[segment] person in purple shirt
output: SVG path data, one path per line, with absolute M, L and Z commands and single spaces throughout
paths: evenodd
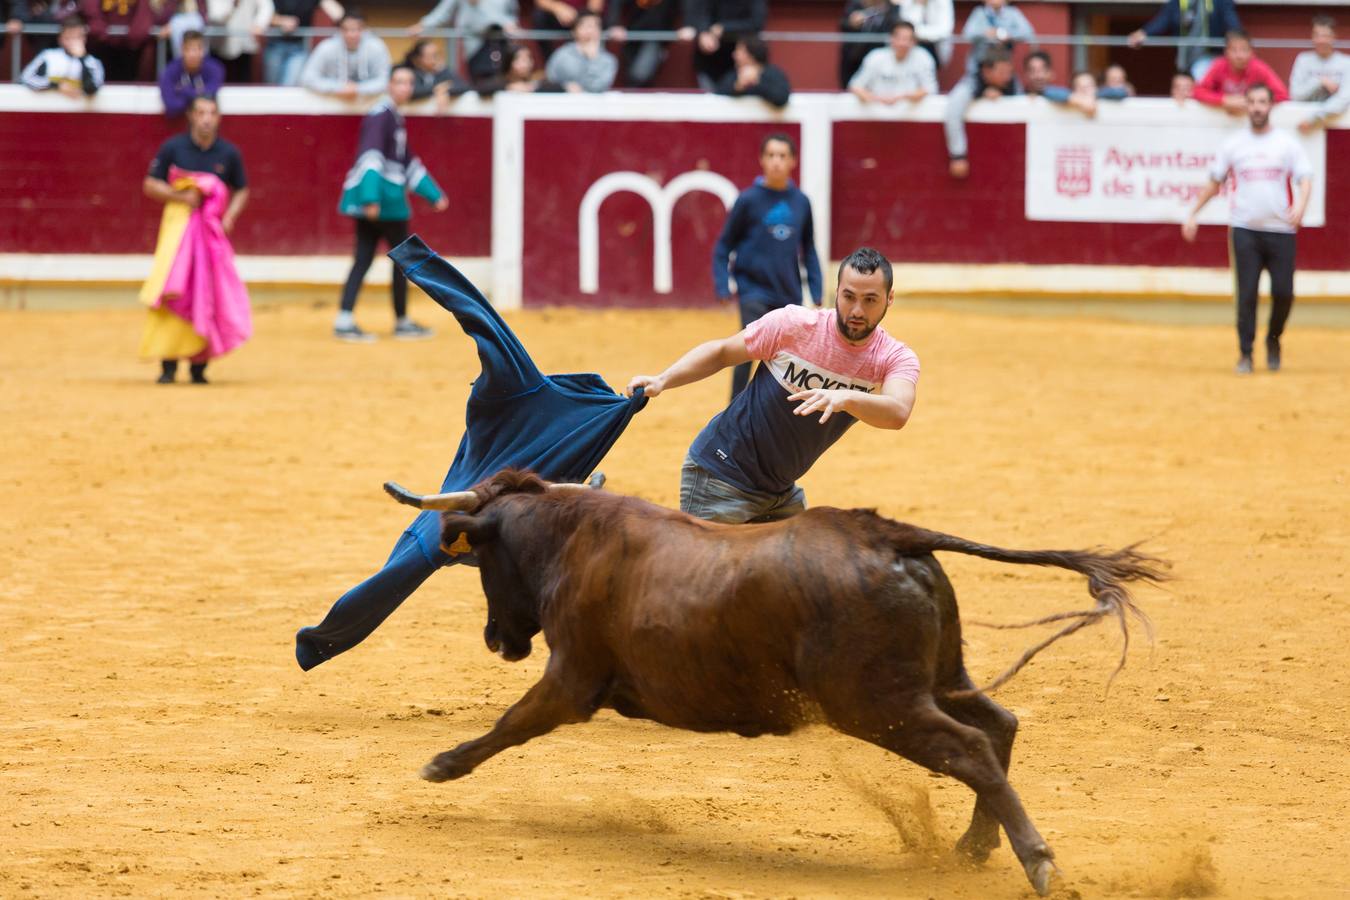
M 225 80 L 224 63 L 209 55 L 205 38 L 201 32 L 187 31 L 183 37 L 181 56 L 167 65 L 158 80 L 166 116 L 172 118 L 181 117 L 196 97 L 215 97 Z

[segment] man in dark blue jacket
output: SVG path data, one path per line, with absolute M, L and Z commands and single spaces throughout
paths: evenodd
M 715 290 L 721 299 L 731 299 L 729 276 L 734 275 L 743 328 L 775 308 L 802 304 L 802 267 L 804 263 L 811 300 L 819 306 L 823 290 L 821 270 L 815 247 L 812 213 L 809 199 L 789 178 L 797 163 L 796 145 L 787 134 L 776 133 L 765 137 L 760 146 L 760 161 L 764 174 L 741 194 L 732 208 L 714 250 L 713 275 Z M 733 373 L 732 398 L 745 388 L 750 374 L 750 363 L 737 365 Z
M 1147 36 L 1190 37 L 1199 40 L 1224 37 L 1229 31 L 1243 30 L 1237 14 L 1234 0 L 1167 0 L 1157 14 L 1142 27 L 1129 35 L 1129 46 L 1136 48 L 1145 42 Z M 1190 72 L 1197 82 L 1202 79 L 1209 64 L 1217 55 L 1215 49 L 1202 46 L 1184 46 L 1177 49 L 1176 71 Z

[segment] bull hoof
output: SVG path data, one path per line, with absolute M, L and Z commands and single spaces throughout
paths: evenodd
M 1027 865 L 1025 869 L 1028 878 L 1033 888 L 1040 897 L 1049 896 L 1052 878 L 1059 871 L 1050 858 L 1042 858 Z
M 987 861 L 993 851 L 999 844 L 999 839 L 996 832 L 992 840 L 973 836 L 969 831 L 960 838 L 955 846 L 955 853 L 965 862 L 972 865 L 981 865 Z
M 435 783 L 440 783 L 461 778 L 470 773 L 472 769 L 459 763 L 449 754 L 440 754 L 420 770 L 420 778 Z

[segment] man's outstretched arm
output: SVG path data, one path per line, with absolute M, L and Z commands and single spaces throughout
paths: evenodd
M 745 343 L 744 331 L 728 338 L 712 340 L 694 347 L 662 373 L 656 376 L 638 375 L 633 377 L 625 390 L 625 395 L 631 397 L 637 388 L 642 387 L 648 400 L 654 398 L 666 389 L 679 387 L 708 377 L 723 369 L 750 361 L 751 357 Z

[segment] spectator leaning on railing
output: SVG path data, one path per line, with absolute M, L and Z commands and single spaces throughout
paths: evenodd
M 181 56 L 168 64 L 160 75 L 158 83 L 166 117 L 177 118 L 183 115 L 197 96 L 215 98 L 225 80 L 225 67 L 220 61 L 209 55 L 205 38 L 200 32 L 190 31 L 183 35 Z
M 445 112 L 449 107 L 450 100 L 468 91 L 470 87 L 446 66 L 441 41 L 423 38 L 416 41 L 406 55 L 402 64 L 412 71 L 414 77 L 413 102 L 434 97 L 438 111 Z
M 769 46 L 761 39 L 750 35 L 738 41 L 733 51 L 734 70 L 726 74 L 719 83 L 716 93 L 729 96 L 757 96 L 774 106 L 783 107 L 788 103 L 791 88 L 787 75 L 782 69 L 769 63 Z
M 1172 77 L 1170 89 L 1170 98 L 1183 105 L 1193 99 L 1195 79 L 1188 71 L 1177 71 Z
M 1318 108 L 1298 126 L 1300 131 L 1307 132 L 1350 109 L 1350 55 L 1334 50 L 1335 33 L 1334 20 L 1326 16 L 1316 16 L 1312 22 L 1312 40 L 1314 49 L 1300 53 L 1296 58 L 1290 77 L 1290 91 L 1293 100 L 1318 103 Z
M 715 91 L 722 78 L 736 67 L 732 55 L 736 42 L 743 37 L 758 35 L 763 29 L 767 16 L 767 0 L 689 0 L 685 20 L 686 28 L 692 28 L 696 32 L 694 67 L 699 87 L 706 91 Z
M 891 29 L 889 46 L 874 49 L 864 59 L 862 64 L 849 83 L 849 90 L 864 103 L 878 102 L 889 105 L 902 101 L 916 102 L 929 94 L 936 94 L 938 90 L 934 60 L 929 54 L 916 48 L 915 28 L 908 21 L 901 21 Z
M 268 35 L 263 51 L 264 80 L 270 84 L 297 85 L 306 53 L 307 39 L 294 35 L 295 29 L 312 27 L 315 11 L 321 9 L 333 21 L 340 21 L 344 13 L 343 7 L 335 0 L 273 0 L 274 12 L 271 21 L 272 28 L 281 34 Z
M 1054 73 L 1051 58 L 1045 51 L 1038 50 L 1029 53 L 1024 57 L 1022 65 L 1022 85 L 1025 93 L 1034 96 L 1040 96 L 1046 88 L 1052 86 L 1054 79 Z
M 847 34 L 889 34 L 893 26 L 901 19 L 899 4 L 890 0 L 848 0 L 840 24 L 840 31 Z M 839 50 L 839 67 L 840 87 L 847 89 L 863 60 L 877 45 L 859 42 L 841 42 Z
M 1103 71 L 1101 88 L 1113 91 L 1121 91 L 1123 97 L 1132 97 L 1136 95 L 1135 88 L 1129 80 L 1128 75 L 1124 67 L 1119 64 L 1111 64 Z
M 967 73 L 976 73 L 983 55 L 995 46 L 1000 46 L 1011 52 L 1016 44 L 1029 42 L 1035 39 L 1034 29 L 1020 10 L 1008 4 L 1006 0 L 987 0 L 973 9 L 963 28 L 963 36 L 971 43 L 966 69 Z
M 976 71 L 965 75 L 953 88 L 948 97 L 944 125 L 949 158 L 949 172 L 953 178 L 965 178 L 969 175 L 968 149 L 964 118 L 971 103 L 977 99 L 992 100 L 1023 93 L 1014 73 L 1011 52 L 1002 45 L 988 47 Z
M 1075 109 L 1090 118 L 1096 115 L 1098 100 L 1109 100 L 1118 101 L 1126 99 L 1130 95 L 1123 87 L 1099 86 L 1093 73 L 1081 70 L 1073 74 L 1069 87 L 1053 86 L 1046 87 L 1041 94 L 1046 100 Z
M 955 26 L 954 10 L 952 0 L 899 0 L 900 18 L 913 24 L 919 45 L 932 56 L 936 65 L 944 65 L 950 58 L 952 50 L 951 41 Z
M 63 21 L 58 41 L 59 46 L 42 51 L 30 61 L 21 74 L 21 82 L 36 91 L 54 90 L 73 98 L 94 95 L 104 82 L 104 70 L 100 61 L 89 54 L 86 47 L 84 21 L 76 15 Z
M 374 96 L 385 92 L 389 82 L 390 56 L 383 40 L 367 31 L 364 14 L 349 8 L 339 24 L 340 31 L 319 43 L 304 64 L 300 78 L 302 86 L 316 92 L 350 100 L 360 96 Z
M 508 33 L 514 32 L 517 28 L 519 10 L 516 0 L 440 0 L 433 9 L 408 29 L 408 34 L 415 37 L 419 36 L 427 29 L 454 27 L 467 33 L 461 40 L 465 57 L 473 57 L 482 45 L 482 35 L 494 26 Z
M 1274 103 L 1289 100 L 1289 93 L 1283 82 L 1271 67 L 1254 55 L 1248 35 L 1240 30 L 1227 33 L 1224 55 L 1210 66 L 1203 79 L 1196 84 L 1193 97 L 1203 103 L 1221 107 L 1231 115 L 1247 115 L 1248 105 L 1245 92 L 1253 85 L 1263 84 L 1270 88 Z
M 601 17 L 589 12 L 583 12 L 577 16 L 572 26 L 573 41 L 558 48 L 548 60 L 545 71 L 548 80 L 560 85 L 568 92 L 603 93 L 611 88 L 618 69 L 618 60 L 601 45 Z
M 1149 36 L 1186 37 L 1203 41 L 1242 28 L 1233 0 L 1167 0 L 1157 14 L 1142 27 L 1128 36 L 1129 47 L 1136 48 L 1144 43 Z M 1176 70 L 1190 72 L 1195 80 L 1201 79 L 1216 57 L 1212 50 L 1203 46 L 1185 45 L 1177 48 Z
M 604 17 L 608 39 L 623 43 L 622 55 L 625 84 L 630 87 L 647 87 L 654 78 L 668 55 L 668 43 L 663 41 L 628 41 L 628 31 L 675 31 L 678 11 L 677 0 L 609 0 Z
M 502 71 L 475 78 L 474 89 L 479 95 L 487 96 L 502 90 L 508 90 L 518 92 L 533 92 L 545 89 L 543 72 L 538 68 L 533 50 L 526 44 L 510 45 L 505 55 L 506 64 Z

